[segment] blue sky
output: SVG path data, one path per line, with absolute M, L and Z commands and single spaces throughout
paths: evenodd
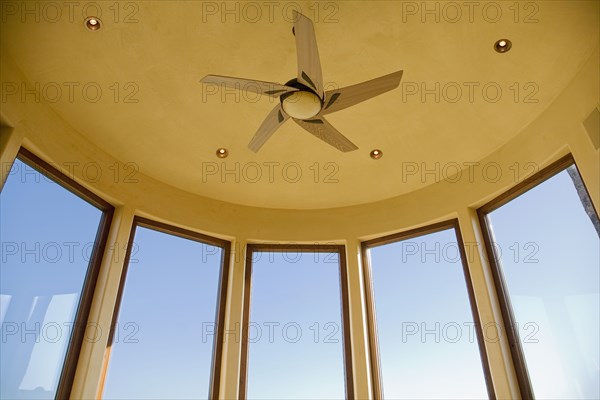
M 473 332 L 473 322 L 462 265 L 456 253 L 456 237 L 452 229 L 370 249 L 380 355 L 380 362 L 384 396 L 389 399 L 404 398 L 408 399 L 455 398 L 487 398 L 487 392 L 476 338 Z
M 38 395 L 30 392 L 35 391 L 44 398 L 53 398 L 70 333 L 69 323 L 73 321 L 88 264 L 91 247 L 94 242 L 101 215 L 99 210 L 25 166 L 22 162 L 17 160 L 14 167 L 29 173 L 11 175 L 3 188 L 0 199 L 0 234 L 2 242 L 2 256 L 0 272 L 0 319 L 2 323 L 2 336 L 0 356 L 0 398 L 30 398 Z M 31 358 L 22 356 L 31 353 Z
M 118 341 L 112 345 L 111 356 L 103 397 L 109 399 L 207 398 L 209 393 L 213 342 L 214 335 L 210 335 L 214 328 L 222 250 L 205 244 L 169 235 L 145 228 L 137 227 L 134 240 L 139 249 L 129 266 L 118 321 Z
M 599 347 L 600 329 L 600 250 L 598 236 L 589 218 L 585 213 L 568 173 L 564 171 L 490 214 L 496 243 L 503 249 L 502 265 L 516 319 L 520 326 L 519 330 L 534 391 L 537 397 L 549 399 L 579 398 L 600 399 L 600 351 Z
M 303 398 L 339 399 L 345 397 L 345 384 L 341 304 L 339 256 L 331 253 L 299 253 L 287 251 L 281 252 L 256 253 L 252 269 L 252 282 L 250 319 L 254 328 L 248 334 L 254 340 L 249 344 L 247 399 L 270 399 Z
M 489 215 L 497 243 L 502 252 L 502 264 L 535 392 L 539 398 L 599 398 L 599 238 L 584 211 L 568 174 L 563 172 Z M 34 174 L 11 174 L 2 192 L 0 206 L 2 261 L 0 272 L 0 319 L 2 323 L 0 398 L 53 398 L 79 295 L 101 212 L 47 179 Z M 206 398 L 209 390 L 213 340 L 221 251 L 215 247 L 138 227 L 135 238 L 137 250 L 129 267 L 104 393 L 105 398 Z M 482 398 L 487 396 L 476 338 L 471 335 L 473 322 L 461 264 L 456 256 L 456 236 L 449 230 L 371 249 L 384 393 L 387 398 Z M 252 280 L 248 383 L 248 398 L 343 398 L 345 392 L 339 261 L 336 255 L 286 252 L 263 254 L 254 261 Z M 14 168 L 27 168 L 18 160 Z

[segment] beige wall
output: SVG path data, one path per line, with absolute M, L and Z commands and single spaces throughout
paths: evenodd
M 98 323 L 108 333 L 122 266 L 122 258 L 112 257 L 111 248 L 122 248 L 127 242 L 133 215 L 140 215 L 232 241 L 234 252 L 230 267 L 226 316 L 227 330 L 241 320 L 244 273 L 244 247 L 247 242 L 332 242 L 346 244 L 349 273 L 347 282 L 350 294 L 351 324 L 355 392 L 358 398 L 370 398 L 370 385 L 361 264 L 359 257 L 359 245 L 362 240 L 458 217 L 465 242 L 481 242 L 481 234 L 475 215 L 475 209 L 513 186 L 527 176 L 514 177 L 515 162 L 522 173 L 527 172 L 526 165 L 545 166 L 568 153 L 573 154 L 596 208 L 600 210 L 600 159 L 581 123 L 599 103 L 599 55 L 597 50 L 569 85 L 538 119 L 524 128 L 518 136 L 481 160 L 473 160 L 483 166 L 497 163 L 503 175 L 496 181 L 492 173 L 485 179 L 477 166 L 473 181 L 469 179 L 467 170 L 457 182 L 441 181 L 402 196 L 364 205 L 324 210 L 288 210 L 256 208 L 225 203 L 191 194 L 166 185 L 141 174 L 136 174 L 137 183 L 115 182 L 108 168 L 118 161 L 86 140 L 43 103 L 6 102 L 2 104 L 2 122 L 12 127 L 1 129 L 1 164 L 12 162 L 19 146 L 23 145 L 42 158 L 60 166 L 70 162 L 98 163 L 104 172 L 97 182 L 91 182 L 76 168 L 74 179 L 112 203 L 117 208 L 89 319 Z M 71 398 L 94 398 L 97 392 L 107 336 L 95 343 L 84 342 Z M 501 321 L 497 300 L 491 281 L 489 267 L 483 256 L 469 261 L 478 310 L 482 323 Z M 517 398 L 518 391 L 507 342 L 485 343 L 494 385 L 498 398 Z M 236 398 L 239 375 L 240 343 L 225 342 L 222 369 L 221 398 Z M 2 50 L 2 80 L 27 81 L 8 55 Z

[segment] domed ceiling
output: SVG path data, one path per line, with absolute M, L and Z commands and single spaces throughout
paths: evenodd
M 103 150 L 146 175 L 189 192 L 228 202 L 261 207 L 303 209 L 336 207 L 373 202 L 417 190 L 478 161 L 504 144 L 540 115 L 560 93 L 598 45 L 598 2 L 413 2 L 407 1 L 271 2 L 127 1 L 123 2 L 49 2 L 10 2 L 3 5 L 1 44 L 33 86 L 38 83 L 42 101 L 84 137 Z M 345 154 L 313 137 L 289 121 L 255 154 L 246 146 L 277 100 L 245 92 L 223 91 L 198 83 L 208 73 L 284 83 L 296 75 L 296 48 L 291 29 L 293 10 L 301 11 L 314 21 L 326 89 L 344 87 L 400 70 L 405 71 L 399 88 L 350 108 L 328 115 L 329 122 L 360 148 Z M 102 28 L 91 33 L 84 27 L 84 18 L 90 15 L 100 16 Z M 512 40 L 511 51 L 500 55 L 492 47 L 501 38 Z M 374 148 L 383 151 L 383 157 L 375 161 L 368 155 Z M 229 157 L 217 158 L 217 148 L 227 148 Z

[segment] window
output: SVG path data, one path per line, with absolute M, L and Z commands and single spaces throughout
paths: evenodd
M 367 300 L 371 340 L 370 344 L 375 398 L 404 399 L 454 398 L 459 399 L 493 397 L 493 389 L 485 383 L 490 382 L 482 336 L 482 331 L 475 309 L 469 274 L 461 241 L 457 240 L 458 226 L 456 220 L 424 228 L 373 240 L 363 243 L 363 260 L 367 290 Z
M 222 328 L 229 256 L 229 246 L 228 242 L 136 217 L 128 249 L 127 267 L 123 274 L 118 303 L 109 341 L 109 359 L 104 384 L 102 397 L 108 399 L 183 399 L 216 398 L 218 394 L 220 363 L 222 346 Z
M 0 359 L 0 398 L 21 399 L 41 399 L 68 398 L 85 329 L 101 256 L 103 252 L 113 210 L 110 205 L 29 152 L 21 148 L 0 196 L 0 231 L 2 252 L 0 274 L 0 320 L 1 326 Z
M 348 312 L 345 265 L 345 251 L 343 246 L 249 245 L 247 253 L 242 366 L 240 389 L 240 399 L 259 399 L 330 399 L 353 398 L 351 359 L 349 348 Z
M 560 160 L 524 183 L 478 210 L 502 307 L 523 397 L 552 398 L 600 398 L 599 342 L 600 309 L 599 284 L 600 254 L 598 218 L 571 157 Z

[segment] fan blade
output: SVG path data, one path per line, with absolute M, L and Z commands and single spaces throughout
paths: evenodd
M 264 94 L 276 98 L 285 93 L 296 91 L 299 89 L 275 83 L 231 77 L 215 75 L 206 75 L 200 82 L 207 84 L 214 84 L 239 90 L 243 90 L 259 94 Z
M 308 120 L 293 119 L 296 123 L 313 135 L 341 151 L 346 152 L 356 150 L 359 148 L 333 127 L 328 121 L 321 117 L 316 119 Z
M 248 145 L 249 149 L 256 153 L 259 150 L 278 128 L 290 118 L 283 110 L 279 103 L 268 115 L 261 125 Z
M 323 109 L 320 114 L 323 115 L 335 112 L 341 110 L 377 96 L 398 87 L 403 73 L 403 71 L 399 71 L 386 75 L 364 82 L 335 90 L 325 92 L 325 100 Z
M 294 33 L 296 42 L 298 71 L 297 77 L 297 81 L 313 89 L 322 99 L 323 95 L 323 81 L 320 61 L 315 33 L 312 21 L 301 13 L 294 11 Z

